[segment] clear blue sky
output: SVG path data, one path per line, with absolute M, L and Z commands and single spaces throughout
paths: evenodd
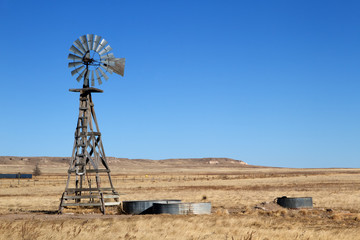
M 189 1 L 30 1 L 0 0 L 0 13 L 1 119 L 0 155 L 31 156 L 71 156 L 78 106 L 78 94 L 68 92 L 69 88 L 80 87 L 67 67 L 67 55 L 72 42 L 83 34 L 92 33 L 100 35 L 108 40 L 116 57 L 126 57 L 125 78 L 113 74 L 101 87 L 105 92 L 93 96 L 107 156 L 154 159 L 204 157 L 229 157 L 257 165 L 289 167 L 360 167 L 360 1 L 286 1 Z

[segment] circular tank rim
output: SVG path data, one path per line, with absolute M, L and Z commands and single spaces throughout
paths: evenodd
M 153 203 L 156 204 L 163 204 L 170 205 L 174 204 L 178 205 L 191 204 L 204 204 L 206 203 L 211 204 L 211 202 L 182 202 L 178 203 Z
M 148 202 L 163 201 L 177 201 L 181 202 L 181 200 L 177 199 L 160 199 L 156 200 L 136 200 L 122 201 L 124 204 L 124 202 L 128 203 L 133 202 L 140 202 L 138 203 L 143 202 Z
M 309 198 L 313 198 L 311 197 L 279 197 L 275 199 L 300 199 Z

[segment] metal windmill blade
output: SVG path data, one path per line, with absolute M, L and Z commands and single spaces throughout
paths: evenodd
M 101 60 L 111 58 L 115 58 L 114 54 L 112 53 L 108 53 L 108 54 L 101 56 L 100 57 Z
M 94 52 L 97 48 L 101 39 L 101 36 L 95 35 L 94 42 L 93 41 L 93 46 L 92 50 L 94 50 Z
M 87 34 L 87 37 L 89 50 L 93 50 L 93 44 L 94 34 Z
M 83 65 L 83 62 L 69 62 L 68 65 L 69 68 L 73 67 L 77 67 L 78 66 Z
M 80 73 L 81 70 L 85 68 L 85 66 L 80 66 L 82 67 L 77 68 L 72 71 L 71 72 L 72 77 L 73 76 L 77 73 Z
M 86 35 L 84 35 L 80 37 L 80 42 L 81 40 L 82 45 L 87 52 L 89 50 L 88 45 L 88 44 L 87 40 Z
M 70 49 L 69 50 L 75 54 L 81 56 L 84 54 L 76 48 L 76 47 L 72 45 Z
M 72 43 L 82 52 L 82 55 L 85 54 L 86 51 L 79 40 L 78 39 Z
M 106 81 L 110 78 L 105 74 L 101 68 L 98 68 L 99 71 L 101 76 L 104 78 L 105 78 Z
M 89 50 L 93 50 L 92 47 L 92 46 L 94 42 L 94 34 L 86 34 L 86 35 L 88 42 Z
M 111 51 L 113 49 L 109 46 L 111 45 L 106 46 L 103 50 L 102 49 L 99 53 L 100 56 Z
M 96 79 L 97 77 L 98 83 L 100 86 L 102 83 L 100 75 L 97 69 L 95 69 Z
M 108 42 L 104 39 L 102 39 L 99 44 L 96 50 L 94 51 L 98 52 L 106 46 Z
M 79 83 L 80 81 L 83 77 L 86 71 L 86 67 L 79 75 L 76 79 Z
M 68 56 L 68 59 L 73 60 L 73 61 L 78 60 L 82 61 L 83 58 L 76 55 L 70 53 Z

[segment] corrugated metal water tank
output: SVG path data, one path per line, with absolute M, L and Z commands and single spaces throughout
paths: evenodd
M 307 197 L 289 198 L 285 196 L 284 197 L 278 198 L 277 199 L 277 204 L 283 207 L 288 208 L 312 208 L 313 206 L 312 197 Z
M 129 214 L 153 214 L 153 204 L 158 203 L 164 204 L 177 203 L 181 203 L 181 200 L 140 200 L 138 201 L 123 201 L 122 204 L 122 209 L 124 213 Z
M 154 214 L 210 214 L 211 212 L 211 205 L 210 201 L 205 203 L 171 203 L 167 204 L 159 203 L 154 203 L 153 208 Z

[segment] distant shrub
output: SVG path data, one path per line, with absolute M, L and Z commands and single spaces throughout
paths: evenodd
M 39 166 L 38 162 L 35 166 L 35 168 L 33 170 L 33 175 L 36 176 L 40 176 L 41 175 L 41 171 L 39 167 Z

